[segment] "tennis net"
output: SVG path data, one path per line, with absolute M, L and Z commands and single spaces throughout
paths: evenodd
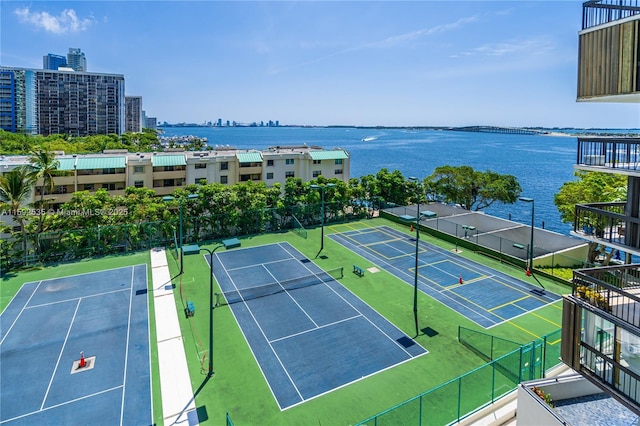
M 271 295 L 303 288 L 332 281 L 336 279 L 343 278 L 343 267 L 334 269 L 279 282 L 218 293 L 216 293 L 216 306 L 225 305 L 246 301 Z
M 292 226 L 293 232 L 305 239 L 307 239 L 307 231 L 300 222 L 295 215 L 291 214 L 292 218 Z

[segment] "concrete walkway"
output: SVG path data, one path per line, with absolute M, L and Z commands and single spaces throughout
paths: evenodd
M 151 252 L 152 275 L 159 367 L 163 414 L 164 425 L 193 425 L 198 424 L 195 404 L 178 317 L 166 254 L 164 248 L 153 248 Z

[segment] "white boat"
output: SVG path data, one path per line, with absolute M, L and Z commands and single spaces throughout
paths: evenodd
M 371 137 L 366 137 L 362 139 L 360 140 L 364 142 L 372 141 L 377 139 L 377 137 L 373 136 L 369 136 Z

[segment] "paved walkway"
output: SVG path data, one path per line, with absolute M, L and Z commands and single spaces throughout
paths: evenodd
M 151 257 L 153 288 L 160 379 L 164 425 L 192 425 L 197 424 L 196 408 L 181 334 L 168 264 L 164 248 L 153 248 L 151 252 Z

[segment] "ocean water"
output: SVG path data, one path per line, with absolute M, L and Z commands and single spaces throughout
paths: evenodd
M 561 222 L 559 213 L 553 202 L 554 196 L 564 183 L 574 179 L 574 165 L 576 160 L 577 138 L 572 136 L 518 135 L 462 132 L 441 130 L 377 129 L 345 128 L 252 127 L 220 128 L 198 127 L 166 127 L 164 136 L 189 135 L 207 138 L 210 146 L 229 146 L 241 149 L 264 149 L 271 146 L 302 144 L 319 146 L 328 149 L 340 147 L 349 151 L 351 159 L 351 178 L 377 173 L 383 166 L 392 171 L 398 169 L 405 177 L 414 176 L 423 178 L 431 174 L 436 167 L 446 165 L 457 166 L 466 165 L 480 171 L 490 171 L 516 176 L 523 190 L 521 195 L 535 199 L 534 226 L 567 235 L 573 226 Z M 531 221 L 531 203 L 517 202 L 509 205 L 499 203 L 482 210 L 488 214 L 529 225 Z

